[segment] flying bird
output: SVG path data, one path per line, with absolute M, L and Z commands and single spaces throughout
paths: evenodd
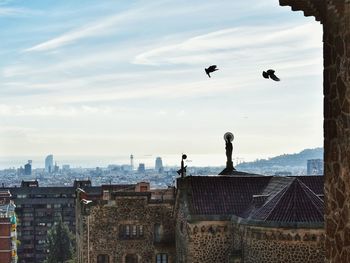
M 205 68 L 205 71 L 209 78 L 211 77 L 210 74 L 211 73 L 217 70 L 218 70 L 216 65 L 212 65 L 207 68 Z
M 264 78 L 268 79 L 269 78 L 275 81 L 280 81 L 280 79 L 274 74 L 275 72 L 275 70 L 270 69 L 265 72 L 264 70 L 262 74 Z

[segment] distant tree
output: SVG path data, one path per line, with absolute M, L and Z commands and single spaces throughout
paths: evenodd
M 74 235 L 70 231 L 67 225 L 62 222 L 61 216 L 58 221 L 52 227 L 48 232 L 46 243 L 46 248 L 48 252 L 47 258 L 44 263 L 66 263 L 70 262 L 70 263 L 74 262 Z

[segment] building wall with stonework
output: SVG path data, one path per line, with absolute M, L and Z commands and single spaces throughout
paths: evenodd
M 183 212 L 179 209 L 176 222 L 176 242 L 177 262 L 182 263 L 201 263 L 224 262 L 228 262 L 232 250 L 233 240 L 233 235 L 230 221 L 224 220 L 207 220 L 211 218 L 196 218 L 188 220 Z
M 176 222 L 176 247 L 177 263 L 199 263 L 228 262 L 231 251 L 232 250 L 233 238 L 230 221 L 227 217 L 218 215 L 216 216 L 207 215 L 199 216 L 194 216 L 190 214 L 189 207 L 188 196 L 186 192 L 189 186 L 184 180 L 178 187 L 177 201 L 175 210 Z
M 90 203 L 80 205 L 77 217 L 77 246 L 78 262 L 89 262 L 93 263 L 102 262 L 117 263 L 132 262 L 156 262 L 157 256 L 161 256 L 166 257 L 169 263 L 175 262 L 175 238 L 174 233 L 173 200 L 151 200 L 151 193 L 131 192 L 118 192 L 111 194 L 110 200 L 95 200 Z
M 325 245 L 324 247 L 325 236 L 324 229 L 316 226 L 310 229 L 301 227 L 297 228 L 256 226 L 239 224 L 233 223 L 233 229 L 235 236 L 233 247 L 233 254 L 234 262 L 257 263 L 276 263 L 280 262 L 289 263 L 323 263 L 325 259 Z
M 329 0 L 325 1 L 305 0 L 279 0 L 280 4 L 291 6 L 293 11 L 304 11 L 305 16 L 313 16 L 323 24 L 323 45 L 324 67 L 323 77 L 324 105 L 324 146 L 325 154 L 324 158 L 325 164 L 325 199 L 326 207 L 325 216 L 326 238 L 326 254 L 327 262 L 350 262 L 350 182 L 349 178 L 350 170 L 350 66 L 350 0 Z
M 190 256 L 187 262 L 200 263 L 223 262 L 228 262 L 232 247 L 233 241 L 232 243 L 233 237 L 230 222 L 228 221 L 201 221 L 196 223 L 189 223 L 187 229 L 189 238 L 188 247 L 188 252 Z
M 182 202 L 177 204 L 179 208 L 175 210 L 176 222 L 175 230 L 176 248 L 176 262 L 181 263 L 189 262 L 188 259 L 190 256 L 188 249 L 189 245 L 189 237 L 187 229 L 188 227 L 186 218 L 186 214 L 189 214 L 185 211 L 186 209 L 186 205 Z

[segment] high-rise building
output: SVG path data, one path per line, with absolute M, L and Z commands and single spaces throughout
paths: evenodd
M 48 155 L 45 159 L 45 171 L 49 173 L 52 173 L 54 171 L 53 156 L 54 155 Z
M 59 172 L 59 165 L 58 167 L 57 162 L 55 162 L 54 168 L 54 172 L 57 173 Z
M 157 157 L 155 161 L 155 170 L 158 172 L 163 172 L 164 169 L 163 168 L 162 158 L 161 157 Z
M 74 186 L 58 187 L 39 187 L 39 181 L 34 181 L 22 181 L 21 186 L 1 189 L 0 193 L 4 190 L 9 191 L 12 195 L 11 199 L 16 206 L 15 211 L 18 219 L 17 226 L 19 245 L 17 250 L 19 263 L 42 263 L 46 259 L 47 251 L 45 247 L 45 243 L 48 231 L 61 216 L 64 223 L 67 224 L 71 232 L 75 232 L 75 192 L 77 188 L 84 189 L 88 194 L 101 196 L 101 187 L 97 187 L 91 186 L 91 181 L 74 181 Z M 0 229 L 2 226 L 2 219 L 0 214 Z M 0 230 L 0 246 L 2 235 Z M 0 259 L 0 263 L 7 262 Z M 2 250 L 0 247 L 0 254 Z
M 31 175 L 32 173 L 32 164 L 31 166 L 32 161 L 30 160 L 28 160 L 28 163 L 24 165 L 24 174 L 27 175 Z
M 309 159 L 311 160 L 307 160 L 307 175 L 323 175 L 324 173 L 324 163 L 322 159 Z
M 144 163 L 140 163 L 138 168 L 138 172 L 140 173 L 144 173 L 145 171 L 145 164 Z
M 3 191 L 3 189 L 0 193 L 0 263 L 13 263 L 17 262 L 17 242 L 16 225 L 16 221 L 15 206 L 11 198 L 11 193 L 7 190 Z

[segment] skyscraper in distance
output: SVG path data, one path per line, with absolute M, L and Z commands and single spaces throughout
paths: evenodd
M 24 165 L 24 174 L 27 175 L 31 175 L 32 173 L 32 164 L 31 166 L 32 161 L 30 160 L 28 160 L 28 163 Z
M 163 166 L 162 159 L 161 157 L 157 157 L 155 161 L 155 170 L 158 172 L 163 172 Z
M 144 173 L 145 171 L 145 164 L 143 163 L 139 163 L 138 172 L 140 173 Z
M 49 173 L 52 173 L 54 169 L 53 159 L 53 155 L 48 155 L 45 159 L 45 171 Z

